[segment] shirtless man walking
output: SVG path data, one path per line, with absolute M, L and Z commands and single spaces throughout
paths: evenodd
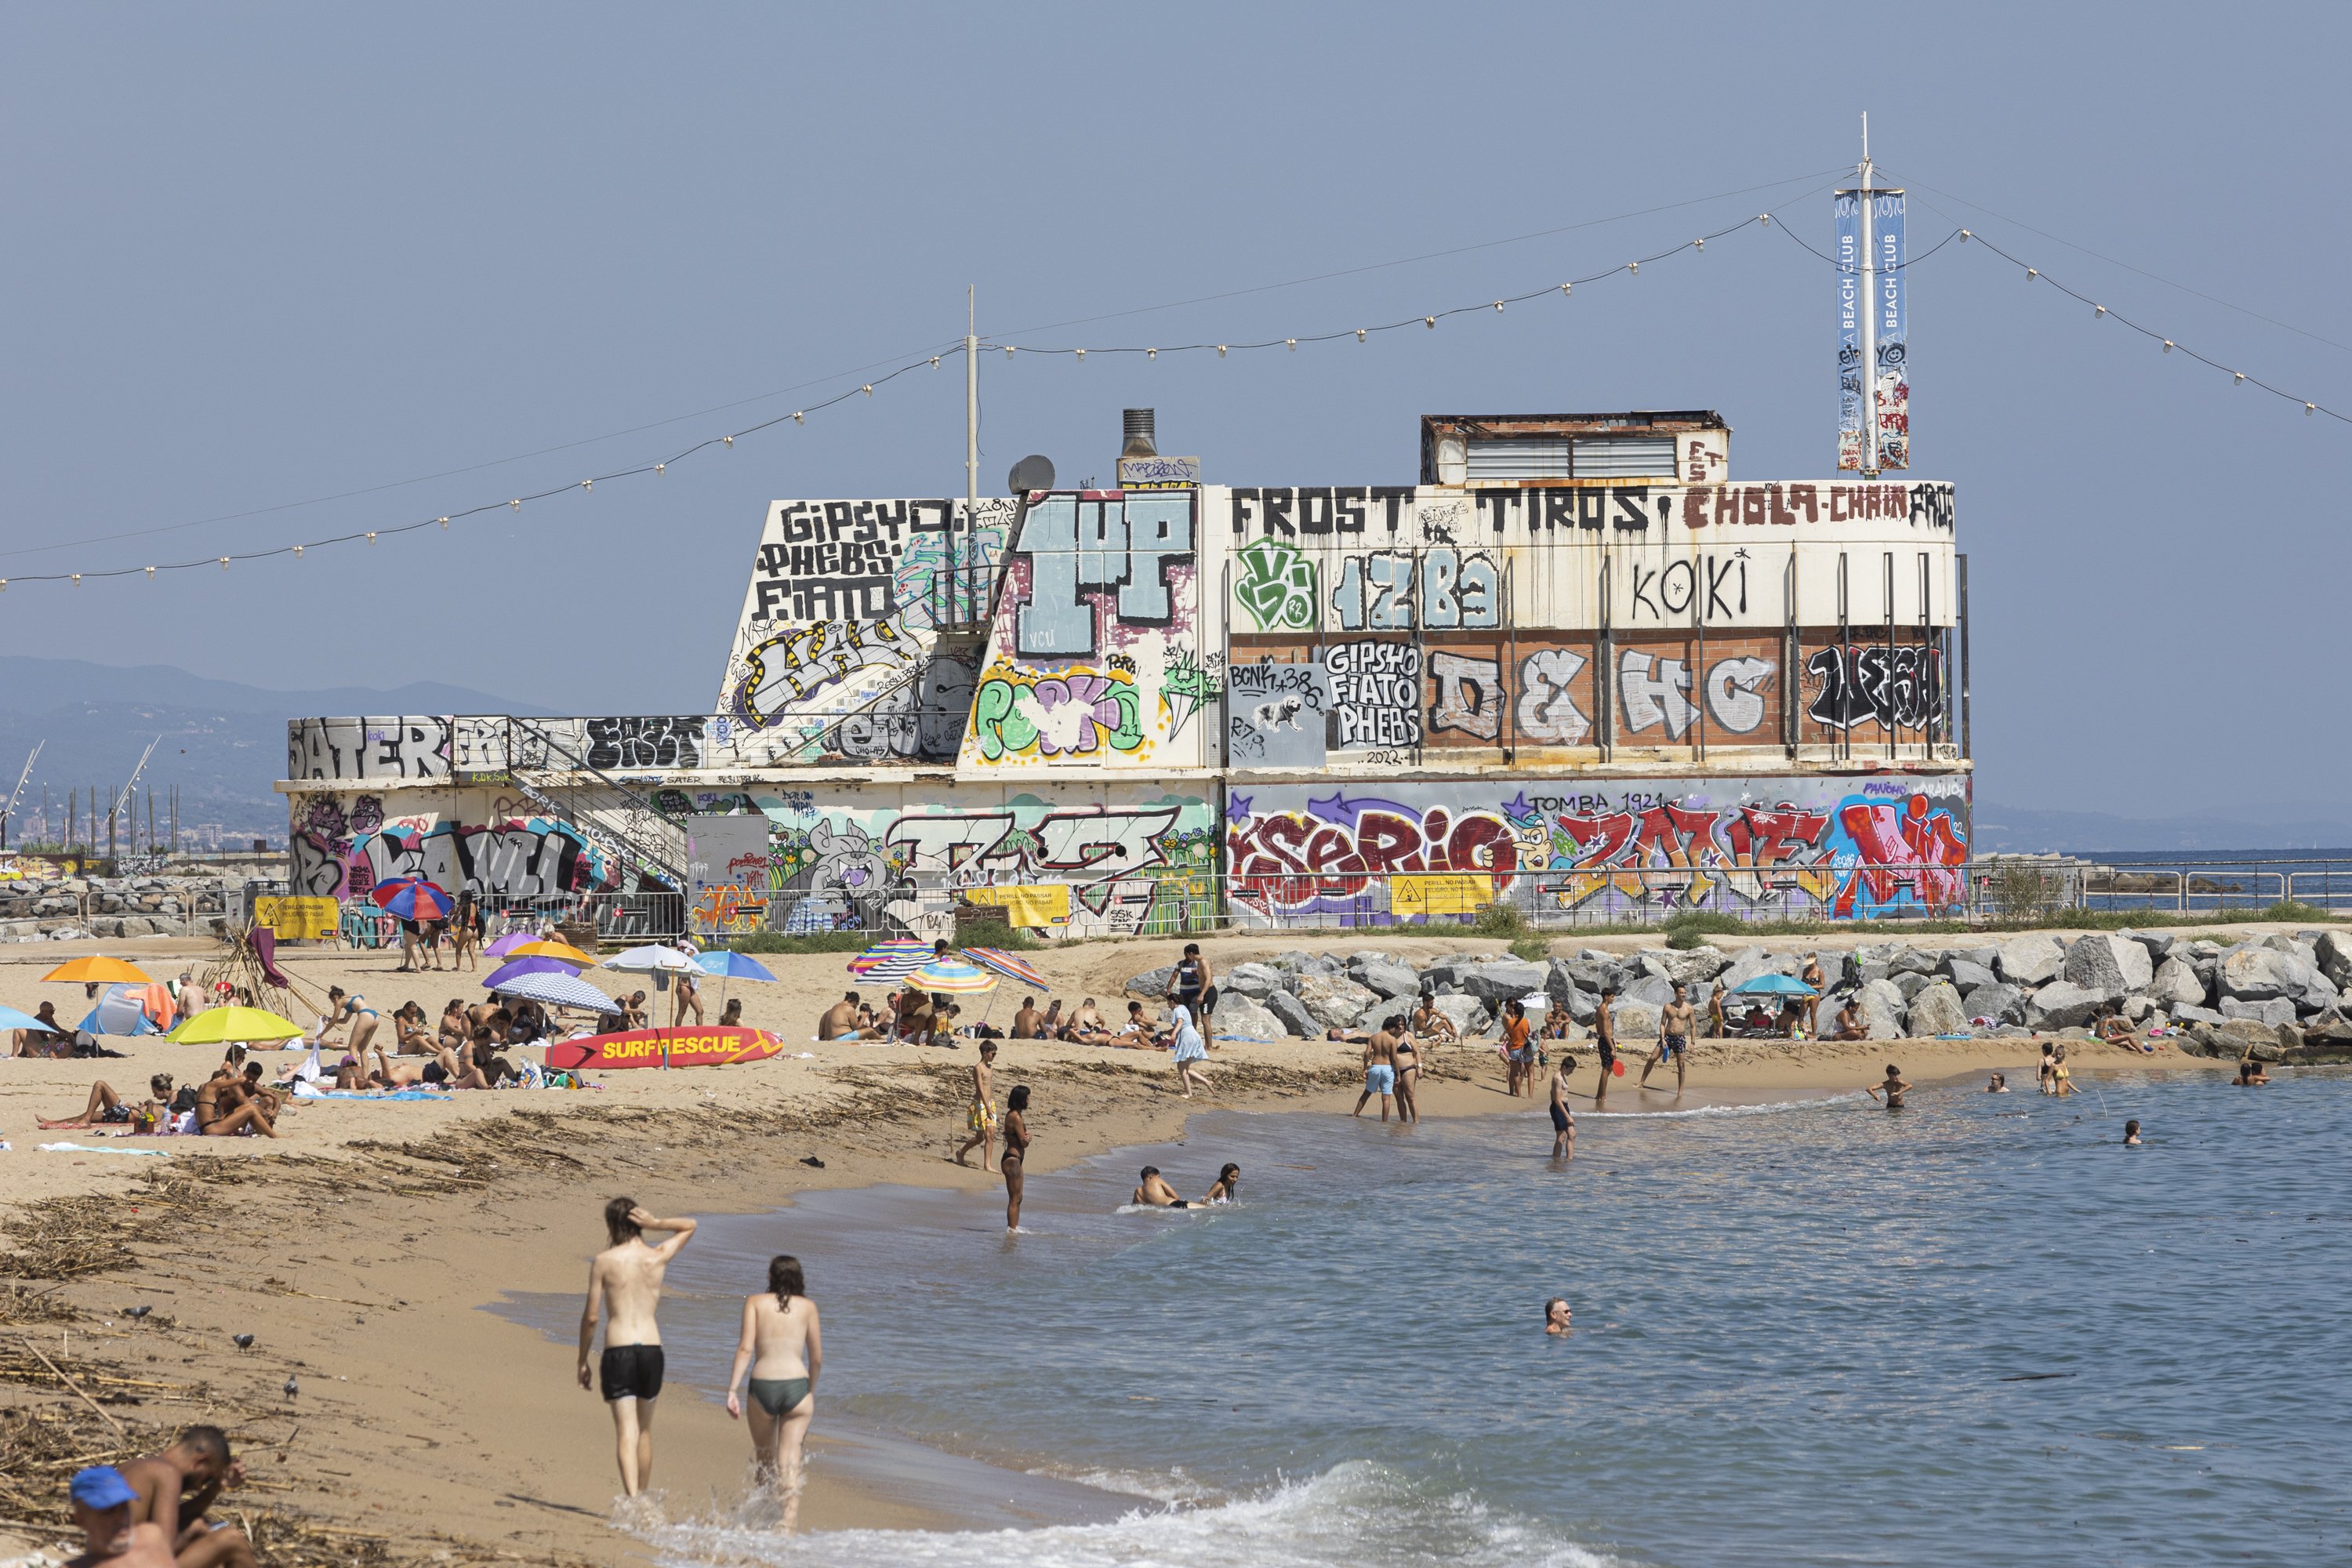
M 1687 1000 L 1687 984 L 1677 981 L 1674 985 L 1673 999 L 1661 1012 L 1659 1044 L 1645 1062 L 1637 1088 L 1645 1088 L 1650 1072 L 1666 1058 L 1672 1057 L 1676 1071 L 1677 1094 L 1683 1092 L 1690 1041 L 1696 1031 L 1696 1012 Z
M 979 1058 L 972 1070 L 972 1089 L 968 1115 L 969 1137 L 952 1156 L 959 1165 L 967 1164 L 964 1157 L 976 1144 L 982 1152 L 982 1169 L 988 1172 L 996 1124 L 992 1098 L 992 1068 L 998 1047 L 993 1041 L 983 1040 L 979 1047 Z
M 634 1498 L 646 1487 L 651 1472 L 653 1406 L 661 1391 L 665 1370 L 656 1314 L 666 1268 L 692 1236 L 697 1223 L 691 1218 L 658 1219 L 625 1196 L 608 1202 L 604 1214 L 612 1245 L 594 1258 L 580 1331 L 577 1378 L 583 1390 L 591 1386 L 590 1355 L 601 1312 L 605 1324 L 605 1344 L 600 1368 L 602 1394 L 614 1415 L 618 1464 L 625 1495 Z M 656 1247 L 645 1244 L 641 1234 L 648 1229 L 670 1232 L 668 1239 Z
M 1351 1115 L 1360 1115 L 1371 1097 L 1377 1093 L 1381 1101 L 1381 1119 L 1384 1124 L 1389 1121 L 1396 1082 L 1396 1039 L 1385 1024 L 1367 1042 L 1363 1058 L 1365 1071 L 1364 1088 Z
M 1596 1112 L 1602 1108 L 1611 1080 L 1616 1070 L 1617 1047 L 1613 1013 L 1617 993 L 1613 985 L 1603 988 L 1596 1011 L 1593 1027 L 1599 1059 L 1599 1079 L 1593 1097 Z
M 233 1459 L 229 1444 L 219 1427 L 201 1425 L 188 1427 L 170 1447 L 124 1464 L 121 1471 L 137 1494 L 131 1511 L 133 1523 L 154 1523 L 173 1544 L 180 1568 L 252 1568 L 257 1558 L 245 1532 L 228 1526 L 210 1527 L 204 1518 L 225 1488 L 243 1481 L 243 1466 Z

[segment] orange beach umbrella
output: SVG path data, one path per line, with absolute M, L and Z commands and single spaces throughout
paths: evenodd
M 100 955 L 91 955 L 71 960 L 42 977 L 44 982 L 76 983 L 122 983 L 141 984 L 153 984 L 152 977 L 127 962 Z

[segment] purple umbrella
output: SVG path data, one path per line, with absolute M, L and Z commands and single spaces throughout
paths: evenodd
M 532 932 L 526 931 L 511 931 L 499 938 L 484 949 L 484 956 L 498 959 L 515 947 L 526 944 L 538 939 Z
M 575 973 L 574 967 L 553 958 L 531 957 L 513 960 L 493 971 L 481 982 L 486 988 L 495 991 L 502 988 L 503 983 L 527 974 L 539 973 L 560 973 L 569 975 Z

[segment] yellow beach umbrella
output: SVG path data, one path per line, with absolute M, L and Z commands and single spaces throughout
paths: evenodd
M 552 939 L 531 942 L 510 949 L 503 956 L 509 960 L 531 957 L 547 958 L 585 968 L 595 966 L 599 960 L 567 942 Z
M 126 962 L 100 955 L 91 955 L 68 961 L 42 977 L 43 982 L 153 984 L 152 977 Z
M 175 1043 L 211 1045 L 289 1039 L 303 1037 L 303 1027 L 267 1010 L 243 1006 L 229 1006 L 205 1010 L 181 1024 L 164 1037 Z

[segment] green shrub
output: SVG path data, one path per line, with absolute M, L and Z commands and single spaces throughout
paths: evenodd
M 1694 910 L 1678 913 L 1665 921 L 1663 928 L 1671 949 L 1686 950 L 1704 945 L 1706 937 L 1715 934 L 1745 934 L 1750 930 L 1748 923 L 1719 910 Z
M 1531 933 L 1511 940 L 1509 950 L 1514 956 L 1527 962 L 1543 962 L 1550 956 L 1549 942 L 1542 936 Z
M 873 933 L 856 931 L 835 931 L 806 933 L 791 933 L 771 931 L 757 931 L 731 938 L 724 945 L 736 952 L 751 954 L 780 954 L 859 952 L 881 939 Z

